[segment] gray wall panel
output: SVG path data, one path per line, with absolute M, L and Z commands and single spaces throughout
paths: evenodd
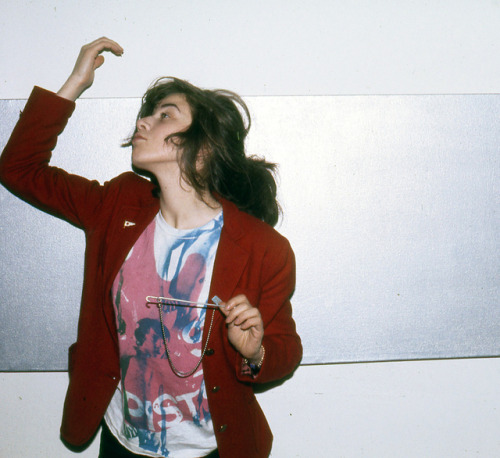
M 499 131 L 500 97 L 496 95 L 440 96 L 247 97 L 255 121 L 248 149 L 280 164 L 280 190 L 285 216 L 279 228 L 291 241 L 297 256 L 297 290 L 293 300 L 295 315 L 304 344 L 304 363 L 314 363 L 487 356 L 500 355 L 499 258 Z M 0 187 L 0 252 L 2 263 L 0 282 L 0 370 L 65 370 L 67 348 L 75 339 L 81 283 L 84 243 L 82 232 L 69 225 L 32 208 Z M 59 143 L 52 163 L 74 172 L 103 181 L 129 168 L 129 152 L 118 145 L 131 131 L 139 101 L 135 99 L 82 99 Z M 1 100 L 0 148 L 5 144 L 25 101 Z

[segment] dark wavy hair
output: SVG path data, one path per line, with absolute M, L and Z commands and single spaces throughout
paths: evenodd
M 202 196 L 204 191 L 209 191 L 212 195 L 221 196 L 237 205 L 239 209 L 255 216 L 273 226 L 277 223 L 281 210 L 276 198 L 277 188 L 275 179 L 276 165 L 256 156 L 246 156 L 244 142 L 250 128 L 251 120 L 248 108 L 242 99 L 235 93 L 225 90 L 211 90 L 201 89 L 183 80 L 171 77 L 163 77 L 155 81 L 148 89 L 142 99 L 142 103 L 137 119 L 151 115 L 161 100 L 172 94 L 183 94 L 191 108 L 192 122 L 187 130 L 170 135 L 164 141 L 174 141 L 180 152 L 178 159 L 183 178 Z M 205 155 L 201 169 L 197 163 L 200 151 Z M 132 145 L 129 140 L 124 146 Z

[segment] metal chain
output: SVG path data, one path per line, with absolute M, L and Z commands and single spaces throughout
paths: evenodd
M 209 340 L 211 333 L 214 319 L 215 309 L 212 309 L 212 313 L 209 330 L 207 336 L 204 348 L 201 356 L 199 360 L 193 369 L 187 372 L 183 372 L 176 368 L 172 361 L 168 347 L 167 342 L 163 320 L 162 308 L 162 304 L 157 304 L 159 312 L 161 326 L 163 339 L 164 344 L 168 360 L 171 368 L 175 375 L 181 378 L 186 378 L 194 374 L 200 365 L 208 347 Z

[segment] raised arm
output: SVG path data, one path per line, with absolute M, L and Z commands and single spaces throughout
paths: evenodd
M 117 56 L 123 55 L 123 48 L 116 42 L 105 37 L 102 37 L 82 47 L 72 72 L 68 79 L 57 93 L 60 96 L 69 100 L 74 101 L 87 89 L 93 84 L 95 71 L 98 68 L 104 63 L 104 56 L 101 54 L 105 51 L 111 52 Z
M 46 211 L 82 227 L 100 203 L 102 195 L 101 187 L 97 181 L 91 181 L 75 175 L 71 175 L 63 170 L 49 165 L 53 149 L 56 145 L 58 136 L 63 130 L 75 107 L 74 101 L 84 90 L 92 85 L 95 70 L 105 61 L 101 53 L 108 50 L 120 56 L 122 48 L 114 42 L 106 38 L 100 38 L 82 48 L 72 73 L 57 95 L 40 88 L 35 88 L 26 105 L 0 158 L 0 182 L 12 192 L 26 201 Z

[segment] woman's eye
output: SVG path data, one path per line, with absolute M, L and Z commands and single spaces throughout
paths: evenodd
M 169 117 L 167 113 L 161 113 L 160 116 L 161 119 L 164 119 Z

